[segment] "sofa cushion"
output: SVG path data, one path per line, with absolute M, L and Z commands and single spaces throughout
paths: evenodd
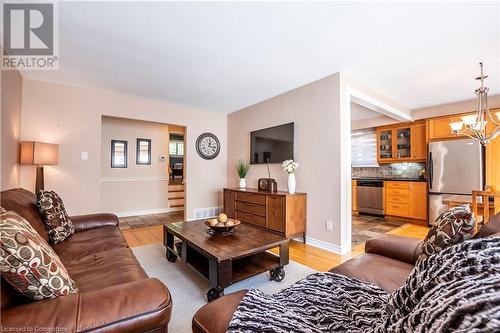
M 395 291 L 402 286 L 412 270 L 414 266 L 410 264 L 384 256 L 368 253 L 364 253 L 330 270 L 330 272 L 336 273 L 356 278 L 360 280 L 374 284 L 385 290 L 388 293 Z
M 114 226 L 107 226 L 88 230 L 75 233 L 63 242 L 53 245 L 53 248 L 61 259 L 63 263 L 69 262 L 73 260 L 77 260 L 88 256 L 118 248 L 128 248 L 128 245 L 122 234 L 118 228 Z
M 491 237 L 495 234 L 500 232 L 500 213 L 499 213 L 492 217 L 491 217 L 488 223 L 484 224 L 474 237 L 475 238 L 482 238 Z
M 147 274 L 143 270 L 134 255 L 131 249 L 127 248 L 118 248 L 98 253 L 64 263 L 70 275 L 78 285 L 80 291 L 84 291 L 97 290 L 111 286 L 130 282 L 148 278 Z
M 57 255 L 45 241 L 26 220 L 13 211 L 7 211 L 2 210 L 1 214 L 0 255 L 0 266 L 2 277 L 18 291 L 30 299 L 39 300 L 49 298 L 53 298 L 78 292 L 75 283 L 70 277 L 64 266 L 59 259 Z
M 500 238 L 486 238 L 465 241 L 447 248 L 417 263 L 402 287 L 393 293 L 388 294 L 378 287 L 353 278 L 331 273 L 314 273 L 275 294 L 267 294 L 257 289 L 251 289 L 246 293 L 232 317 L 227 332 L 265 332 L 288 333 L 292 327 L 295 332 L 428 332 L 438 333 L 459 332 L 500 332 Z M 381 265 L 379 271 L 385 268 Z
M 48 234 L 44 224 L 38 212 L 36 205 L 36 196 L 32 192 L 19 188 L 2 191 L 0 194 L 0 205 L 7 210 L 12 210 L 27 220 L 30 224 L 44 240 L 48 241 Z
M 39 212 L 45 223 L 48 233 L 50 243 L 56 244 L 63 241 L 75 232 L 75 228 L 67 213 L 62 200 L 56 192 L 52 191 L 39 190 L 37 193 L 37 199 L 36 204 Z
M 469 205 L 465 205 L 452 208 L 440 215 L 424 240 L 422 246 L 422 252 L 418 257 L 417 261 L 423 260 L 445 248 L 462 242 L 473 237 L 474 233 L 475 219 Z
M 192 328 L 193 333 L 225 333 L 227 330 L 232 317 L 238 306 L 248 290 L 242 290 L 227 295 L 221 298 L 215 300 L 207 304 L 198 310 L 193 317 Z M 216 320 L 213 319 L 216 315 Z

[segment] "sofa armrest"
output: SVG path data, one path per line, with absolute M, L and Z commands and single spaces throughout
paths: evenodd
M 139 332 L 148 331 L 167 324 L 170 319 L 172 303 L 168 289 L 157 279 L 144 279 L 97 290 L 93 290 L 47 300 L 37 301 L 28 304 L 2 309 L 1 324 L 2 329 L 16 331 L 29 330 L 30 328 L 51 329 L 57 328 L 61 332 L 79 332 L 97 329 L 101 332 Z
M 85 215 L 71 216 L 70 219 L 75 227 L 75 232 L 83 231 L 85 230 L 92 229 L 104 226 L 113 226 L 118 227 L 119 222 L 117 216 L 113 214 L 102 213 L 98 214 L 91 214 Z
M 421 246 L 422 240 L 414 238 L 385 234 L 368 240 L 365 244 L 365 252 L 368 253 L 377 254 L 414 265 L 418 256 L 421 251 Z

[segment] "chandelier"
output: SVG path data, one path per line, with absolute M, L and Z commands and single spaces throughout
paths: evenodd
M 493 116 L 488 106 L 487 96 L 489 88 L 484 86 L 484 81 L 488 76 L 483 75 L 483 62 L 479 63 L 481 75 L 475 79 L 481 81 L 481 85 L 478 89 L 474 90 L 478 100 L 478 106 L 477 110 L 474 114 L 462 116 L 461 121 L 453 122 L 449 124 L 451 128 L 453 135 L 458 136 L 464 135 L 471 138 L 480 141 L 481 145 L 486 145 L 500 133 L 500 111 L 495 112 Z

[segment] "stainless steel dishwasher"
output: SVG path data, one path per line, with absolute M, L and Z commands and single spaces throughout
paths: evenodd
M 360 213 L 365 213 L 379 215 L 384 215 L 384 182 L 381 180 L 357 180 L 357 208 Z

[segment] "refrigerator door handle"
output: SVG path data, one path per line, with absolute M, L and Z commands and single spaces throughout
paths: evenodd
M 429 152 L 429 188 L 432 189 L 433 177 L 433 161 L 432 152 Z

